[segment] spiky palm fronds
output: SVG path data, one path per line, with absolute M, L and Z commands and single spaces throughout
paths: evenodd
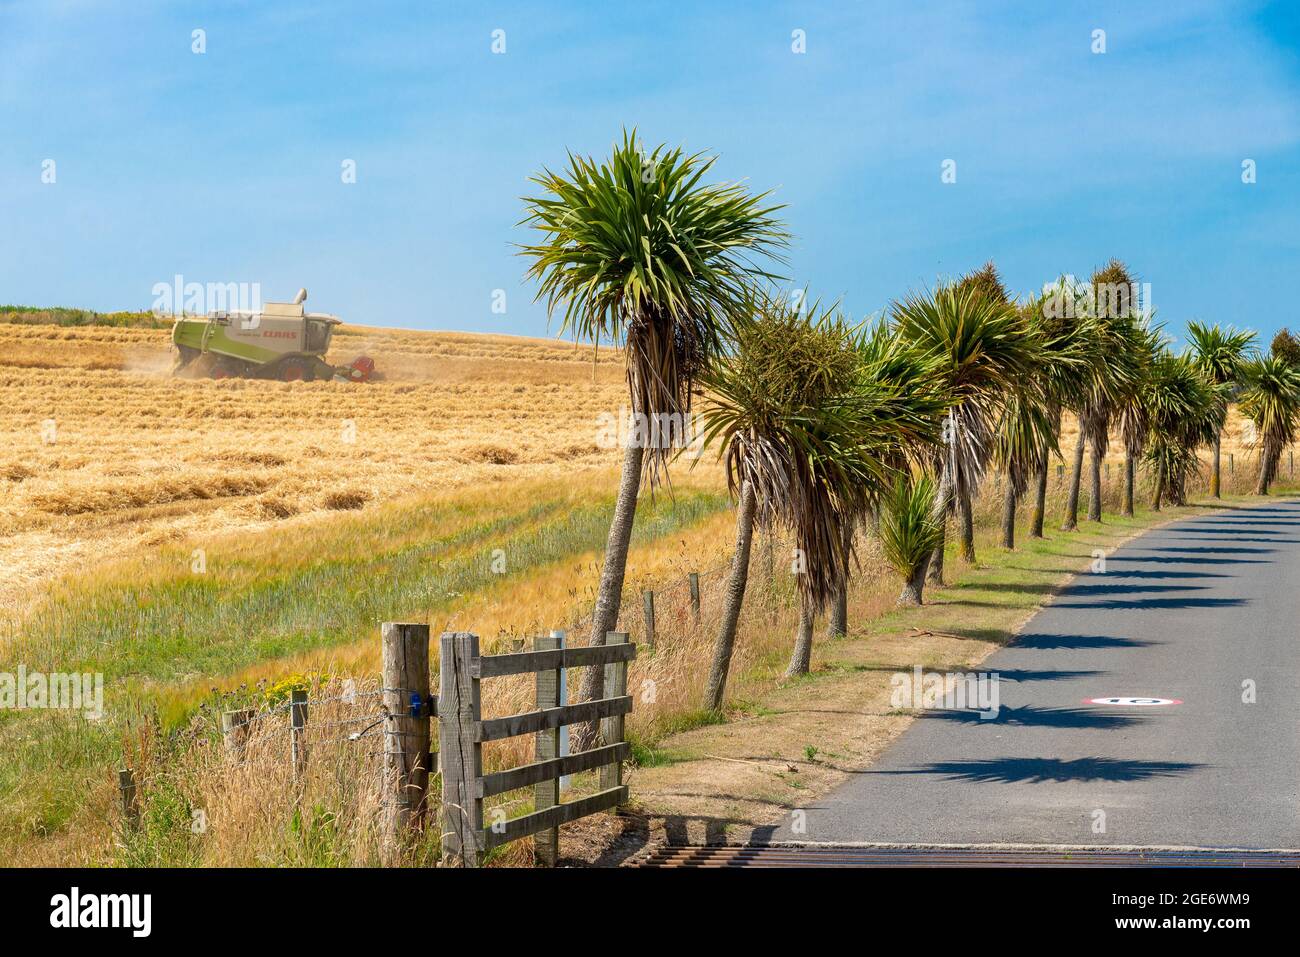
M 1089 288 L 1067 275 L 1045 285 L 1041 296 L 1031 299 L 1025 310 L 1049 360 L 1040 367 L 1038 377 L 1051 407 L 1058 412 L 1063 408 L 1078 409 L 1085 404 L 1094 380 L 1102 371 L 1106 356 L 1097 349 L 1099 338 L 1096 318 L 1092 313 Z
M 1240 371 L 1243 386 L 1238 407 L 1254 426 L 1255 436 L 1253 444 L 1261 453 L 1261 485 L 1265 491 L 1274 478 L 1281 451 L 1295 440 L 1297 427 L 1300 423 L 1300 368 L 1293 366 L 1282 355 L 1270 355 L 1244 364 Z
M 1026 334 L 1037 343 L 1037 361 L 1031 377 L 1008 395 L 999 422 L 994 445 L 994 461 L 1006 474 L 1016 497 L 1023 495 L 1031 477 L 1046 468 L 1050 455 L 1059 453 L 1059 424 L 1061 403 L 1065 397 L 1078 394 L 1087 382 L 1094 361 L 1086 348 L 1088 340 L 1077 323 L 1063 323 L 1045 313 L 1042 298 L 1031 297 L 1019 308 L 1025 323 Z
M 1107 265 L 1094 272 L 1090 284 L 1095 339 L 1093 349 L 1105 359 L 1097 368 L 1090 388 L 1081 408 L 1081 426 L 1098 456 L 1104 456 L 1109 448 L 1109 432 L 1113 415 L 1126 394 L 1132 391 L 1141 380 L 1140 354 L 1145 341 L 1135 291 L 1137 283 L 1127 267 L 1113 258 Z
M 1188 323 L 1189 337 L 1193 360 L 1210 382 L 1218 386 L 1226 386 L 1221 395 L 1219 422 L 1217 430 L 1221 428 L 1226 417 L 1228 404 L 1236 387 L 1244 365 L 1250 359 L 1256 337 L 1256 332 L 1238 330 L 1231 326 L 1222 329 L 1217 323 L 1210 327 L 1194 320 Z
M 808 309 L 789 299 L 756 290 L 751 301 L 751 311 L 733 323 L 734 347 L 700 377 L 708 402 L 699 415 L 703 446 L 719 446 L 725 460 L 729 490 L 735 498 L 746 483 L 755 490 L 757 501 L 756 520 L 765 527 L 790 506 L 793 460 L 815 446 L 819 438 L 809 430 L 816 409 L 852 387 L 855 373 L 854 355 L 846 348 L 851 332 L 835 314 L 815 303 Z
M 1200 469 L 1195 450 L 1212 439 L 1218 423 L 1217 412 L 1223 388 L 1211 382 L 1189 355 L 1173 355 L 1164 349 L 1153 359 L 1149 381 L 1144 397 L 1150 427 L 1144 459 L 1155 475 L 1158 487 L 1171 490 L 1178 499 L 1189 475 Z
M 1005 474 L 1017 498 L 1023 495 L 1031 478 L 1046 467 L 1050 455 L 1058 452 L 1057 423 L 1042 396 L 1031 392 L 1016 391 L 1009 396 L 1003 407 L 994 441 L 993 461 Z
M 882 418 L 894 426 L 870 439 L 878 457 L 900 471 L 911 465 L 929 462 L 941 437 L 940 417 L 947 411 L 948 401 L 937 375 L 938 363 L 934 355 L 919 351 L 886 320 L 865 323 L 859 327 L 856 343 L 860 374 L 863 381 L 874 384 L 879 390 Z
M 934 516 L 934 500 L 936 492 L 933 479 L 923 474 L 914 477 L 905 475 L 900 477 L 884 498 L 880 528 L 880 538 L 884 560 L 904 579 L 912 578 L 942 538 L 942 526 Z
M 1118 397 L 1113 412 L 1113 417 L 1117 422 L 1126 453 L 1136 459 L 1140 457 L 1145 449 L 1152 425 L 1152 410 L 1147 399 L 1147 390 L 1155 373 L 1157 360 L 1167 349 L 1168 342 L 1159 324 L 1155 323 L 1153 316 L 1139 318 L 1133 331 L 1133 341 L 1136 347 L 1132 357 L 1133 376 Z
M 994 302 L 973 290 L 962 292 L 949 285 L 929 295 L 913 295 L 894 306 L 893 320 L 902 339 L 933 364 L 935 387 L 946 403 L 944 431 L 944 466 L 957 494 L 975 493 L 993 450 L 993 438 L 1004 401 L 1020 387 L 1037 388 L 1032 374 L 1040 364 L 1040 346 L 1028 332 L 1025 319 L 1013 305 Z
M 755 313 L 735 322 L 736 348 L 700 378 L 710 398 L 700 415 L 704 444 L 721 446 L 733 495 L 747 484 L 757 493 L 756 519 L 766 524 L 777 522 L 790 529 L 805 564 L 798 584 L 810 607 L 820 610 L 844 577 L 851 557 L 843 548 L 842 528 L 891 482 L 896 469 L 889 456 L 906 441 L 931 434 L 933 420 L 916 411 L 916 403 L 901 401 L 902 386 L 878 379 L 858 356 L 858 333 L 843 320 L 835 306 L 803 305 L 784 298 L 760 295 L 754 299 Z
M 1195 362 L 1214 384 L 1233 383 L 1237 378 L 1243 365 L 1248 361 L 1257 336 L 1254 331 L 1239 330 L 1231 326 L 1224 328 L 1217 324 L 1209 326 L 1197 321 L 1191 321 L 1188 325 L 1190 343 Z
M 770 204 L 766 193 L 754 195 L 741 183 L 701 183 L 717 158 L 660 145 L 647 153 L 635 132 L 626 132 L 605 163 L 570 154 L 566 171 L 545 170 L 532 179 L 546 194 L 525 200 L 527 216 L 522 223 L 545 234 L 541 242 L 522 246 L 521 254 L 533 260 L 526 274 L 540 283 L 536 299 L 545 301 L 550 314 L 562 309 L 562 331 L 596 343 L 607 340 L 625 347 L 626 371 L 633 413 L 689 415 L 694 382 L 711 359 L 721 351 L 731 323 L 745 311 L 750 281 L 770 275 L 761 264 L 764 258 L 777 259 L 789 236 L 774 215 L 782 207 Z M 652 485 L 673 450 L 657 447 L 645 450 Z

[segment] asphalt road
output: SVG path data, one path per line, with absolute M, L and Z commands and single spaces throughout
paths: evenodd
M 806 831 L 795 833 L 789 817 L 770 839 L 821 842 L 973 843 L 1300 848 L 1300 502 L 1282 502 L 1200 516 L 1148 532 L 1108 556 L 1105 574 L 1082 574 L 1028 623 L 1019 640 L 991 656 L 980 670 L 999 673 L 1000 714 L 993 721 L 968 711 L 927 711 L 869 768 L 806 810 Z M 1086 700 L 1111 696 L 1177 699 L 1183 703 L 1148 707 L 1087 704 Z M 1243 703 L 1243 681 L 1256 687 L 1256 703 Z

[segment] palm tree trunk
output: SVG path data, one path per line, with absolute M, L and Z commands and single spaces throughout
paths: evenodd
M 1047 456 L 1043 456 L 1044 465 L 1037 476 L 1037 484 L 1035 502 L 1031 518 L 1029 537 L 1043 539 L 1043 529 L 1045 517 L 1045 504 L 1048 480 L 1048 470 L 1050 466 Z
M 1163 473 L 1158 473 L 1157 476 L 1156 486 L 1153 498 L 1152 505 L 1153 510 L 1160 511 L 1165 487 L 1165 479 Z
M 619 488 L 607 543 L 596 605 L 594 609 L 590 645 L 604 645 L 607 632 L 614 630 L 618 620 L 626 565 L 641 478 L 645 449 L 630 441 L 625 451 Z M 579 696 L 580 701 L 594 700 L 603 697 L 603 668 L 591 667 L 586 669 Z M 599 728 L 595 721 L 573 726 L 573 752 L 586 750 L 596 743 Z
M 736 548 L 728 581 L 722 619 L 715 643 L 712 661 L 706 687 L 704 708 L 714 711 L 721 710 L 736 636 L 738 622 L 746 590 L 756 503 L 756 497 L 751 485 L 746 482 L 741 491 L 736 530 Z
M 1212 469 L 1210 491 L 1211 496 L 1216 499 L 1222 498 L 1220 493 L 1221 487 L 1221 433 L 1216 430 L 1213 443 Z
M 1017 497 L 1014 489 L 1014 485 L 1007 476 L 1003 505 L 1002 528 L 1002 546 L 1009 549 L 1015 549 L 1015 522 L 1017 503 Z
M 1135 469 L 1134 457 L 1131 450 L 1126 449 L 1125 456 L 1125 470 L 1122 515 L 1131 518 L 1134 514 L 1134 491 Z
M 960 534 L 960 549 L 963 560 L 969 564 L 975 564 L 976 558 L 973 536 L 972 490 L 968 488 L 963 488 L 957 498 L 956 504 Z
M 1271 463 L 1272 455 L 1268 449 L 1264 449 L 1260 457 L 1260 470 L 1254 494 L 1259 495 L 1268 495 L 1272 474 Z
M 797 638 L 789 666 L 785 674 L 787 678 L 809 673 L 810 668 L 814 618 L 808 599 L 801 596 L 801 607 Z
M 1085 445 L 1084 419 L 1080 415 L 1079 424 L 1079 434 L 1074 454 L 1074 463 L 1071 475 L 1066 507 L 1066 516 L 1061 530 L 1070 531 L 1077 529 L 1077 518 Z
M 1101 478 L 1102 466 L 1102 456 L 1098 444 L 1095 439 L 1092 445 L 1091 466 L 1091 495 L 1088 513 L 1088 520 L 1092 521 L 1101 522 L 1102 518 L 1102 482 Z
M 927 561 L 918 566 L 906 580 L 902 591 L 896 600 L 896 604 L 900 606 L 920 606 L 923 602 L 923 591 L 925 583 Z
M 828 638 L 844 637 L 847 633 L 847 612 L 849 579 L 850 573 L 849 557 L 851 552 L 854 528 L 852 520 L 847 520 L 842 531 L 842 546 L 844 554 L 844 573 L 833 598 L 827 633 Z
M 935 499 L 933 515 L 940 525 L 941 531 L 939 542 L 933 551 L 927 564 L 926 579 L 930 584 L 942 586 L 943 582 L 942 576 L 943 570 L 947 520 L 953 496 L 953 480 L 946 459 L 941 466 L 939 486 Z
M 946 512 L 942 519 L 942 525 L 938 544 L 932 553 L 928 563 L 927 580 L 932 585 L 943 585 L 944 552 L 946 545 L 947 517 Z

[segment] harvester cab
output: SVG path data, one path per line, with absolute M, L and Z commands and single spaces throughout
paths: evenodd
M 305 312 L 306 290 L 302 288 L 291 303 L 264 303 L 260 311 L 216 311 L 203 318 L 181 316 L 174 324 L 171 338 L 178 352 L 174 372 L 214 378 L 245 377 L 294 381 L 320 379 L 360 382 L 370 379 L 374 372 L 374 361 L 363 354 L 344 366 L 331 366 L 324 358 L 329 349 L 334 331 L 342 322 L 333 315 Z

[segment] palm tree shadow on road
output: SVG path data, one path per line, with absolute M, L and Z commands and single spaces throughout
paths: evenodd
M 968 724 L 1004 728 L 1009 725 L 1060 728 L 1082 728 L 1099 730 L 1128 728 L 1146 721 L 1145 717 L 1118 713 L 1110 713 L 1081 708 L 1043 708 L 1032 706 L 1013 708 L 1003 706 L 998 711 L 996 717 L 989 718 L 979 711 L 962 709 L 925 711 L 921 713 L 922 720 L 945 720 Z
M 1111 636 L 1046 633 L 1021 634 L 1011 647 L 1043 650 L 1056 649 L 1090 649 L 1147 647 L 1163 643 L 1139 639 Z
M 1066 760 L 1054 758 L 1004 758 L 982 760 L 937 762 L 907 770 L 870 771 L 866 773 L 895 775 L 926 774 L 941 775 L 950 780 L 974 783 L 1060 783 L 1076 781 L 1129 782 L 1188 774 L 1206 766 L 1197 763 L 1129 760 L 1095 757 Z

